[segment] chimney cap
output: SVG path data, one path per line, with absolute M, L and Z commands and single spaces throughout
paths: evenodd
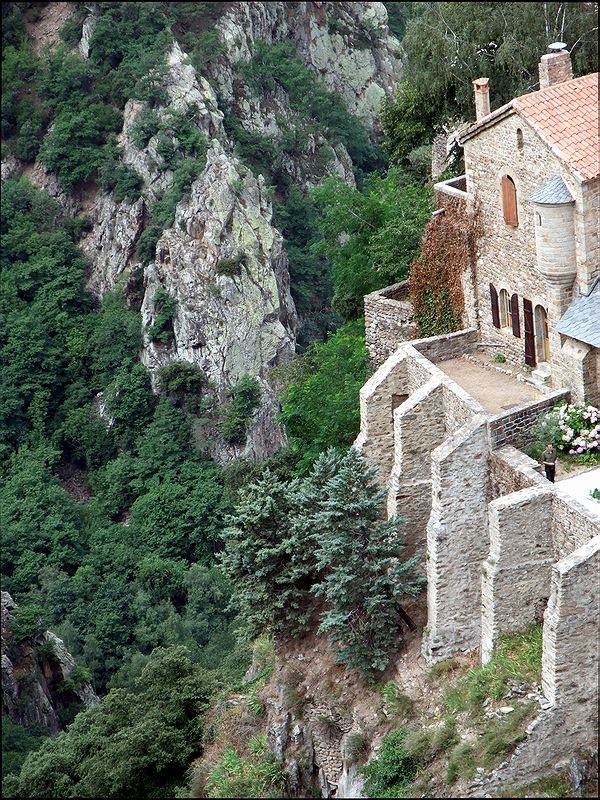
M 471 81 L 476 90 L 483 90 L 487 89 L 489 82 L 489 78 L 478 78 Z
M 567 44 L 563 42 L 555 42 L 550 44 L 549 43 L 548 49 L 552 52 L 559 52 L 564 50 L 567 48 Z

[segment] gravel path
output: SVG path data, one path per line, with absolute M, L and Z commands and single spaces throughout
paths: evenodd
M 530 384 L 490 367 L 484 366 L 462 358 L 459 358 L 437 363 L 437 366 L 463 388 L 489 412 L 496 414 L 531 400 L 539 399 L 543 396 L 535 387 Z

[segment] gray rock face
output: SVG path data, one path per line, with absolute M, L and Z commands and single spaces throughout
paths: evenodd
M 3 182 L 11 179 L 20 177 L 23 167 L 22 163 L 16 157 L 9 153 L 6 158 L 1 161 L 1 181 Z
M 63 729 L 59 714 L 62 709 L 74 703 L 80 703 L 87 707 L 97 704 L 98 699 L 90 684 L 86 683 L 58 693 L 56 692 L 75 669 L 75 661 L 67 651 L 62 640 L 50 631 L 17 642 L 12 635 L 11 628 L 13 613 L 17 606 L 7 592 L 1 592 L 1 622 L 2 712 L 21 725 L 36 723 L 44 725 L 54 734 Z M 44 655 L 36 655 L 36 648 L 44 647 Z
M 87 287 L 98 297 L 102 297 L 104 293 L 114 287 L 118 278 L 126 268 L 132 266 L 135 261 L 135 246 L 143 229 L 145 204 L 142 197 L 133 203 L 126 200 L 118 204 L 112 195 L 102 193 L 98 197 L 94 206 L 94 218 L 96 222 L 89 234 L 82 239 L 81 247 L 93 266 Z
M 240 454 L 261 457 L 275 452 L 285 440 L 283 430 L 274 422 L 278 406 L 270 375 L 271 368 L 285 362 L 294 352 L 297 319 L 289 288 L 287 257 L 281 235 L 272 225 L 272 212 L 262 179 L 257 180 L 230 154 L 234 144 L 227 139 L 219 102 L 224 101 L 240 125 L 248 131 L 278 138 L 306 123 L 292 108 L 284 90 L 258 95 L 234 82 L 235 64 L 251 59 L 259 40 L 272 44 L 290 40 L 316 79 L 341 95 L 349 109 L 374 128 L 382 96 L 394 88 L 400 75 L 399 44 L 389 32 L 385 7 L 380 3 L 247 2 L 228 4 L 215 29 L 225 52 L 203 75 L 197 73 L 179 44 L 174 41 L 168 53 L 163 84 L 167 100 L 153 110 L 162 122 L 173 112 L 192 112 L 196 123 L 210 143 L 206 168 L 194 183 L 190 197 L 178 206 L 175 224 L 160 238 L 155 261 L 145 270 L 145 293 L 142 312 L 145 327 L 154 322 L 154 294 L 162 286 L 178 301 L 173 344 L 168 346 L 145 340 L 141 358 L 155 378 L 158 367 L 178 358 L 198 364 L 212 381 L 220 402 L 244 373 L 259 379 L 263 396 L 242 452 L 221 440 L 217 429 L 205 429 L 213 456 L 223 461 Z M 82 239 L 80 245 L 91 263 L 87 287 L 99 298 L 130 270 L 139 267 L 134 250 L 148 220 L 151 205 L 170 189 L 174 176 L 159 154 L 159 138 L 155 134 L 141 150 L 134 145 L 132 132 L 139 116 L 149 105 L 131 99 L 124 108 L 124 127 L 118 139 L 123 161 L 143 180 L 143 199 L 117 203 L 112 195 L 101 193 L 73 198 L 63 193 L 56 179 L 36 163 L 30 178 L 57 199 L 67 214 L 85 213 L 94 226 Z M 283 153 L 279 167 L 297 185 L 307 189 L 327 175 L 336 175 L 354 186 L 353 165 L 343 144 L 330 145 L 323 134 L 308 131 L 300 150 Z M 78 50 L 88 59 L 98 10 L 97 4 L 90 4 Z M 221 274 L 218 261 L 244 256 L 244 265 L 238 274 Z
M 343 770 L 339 780 L 336 798 L 362 798 L 366 795 L 363 795 L 365 779 L 359 773 L 360 767 L 356 764 L 348 765 L 345 761 Z
M 224 150 L 217 140 L 213 140 L 204 172 L 193 184 L 189 198 L 177 206 L 174 228 L 165 231 L 157 246 L 155 263 L 146 268 L 142 316 L 146 331 L 155 320 L 154 296 L 160 286 L 177 301 L 173 345 L 167 346 L 150 340 L 145 333 L 142 360 L 154 376 L 159 367 L 176 358 L 197 364 L 214 384 L 220 397 L 245 374 L 258 377 L 263 387 L 263 401 L 251 430 L 245 455 L 263 456 L 272 453 L 282 443 L 283 434 L 274 423 L 275 402 L 269 379 L 270 369 L 288 360 L 293 353 L 296 318 L 294 305 L 290 294 L 286 255 L 281 235 L 271 224 L 271 208 L 262 177 L 257 178 Z M 218 266 L 226 259 L 242 259 L 236 272 L 228 274 Z
M 305 133 L 306 119 L 291 109 L 288 96 L 280 87 L 266 96 L 258 96 L 243 87 L 237 87 L 230 110 L 244 130 L 280 141 L 290 129 L 295 131 L 301 143 L 297 152 L 290 154 L 282 148 L 278 158 L 278 168 L 290 177 L 293 182 L 306 190 L 314 186 L 327 176 L 337 176 L 354 188 L 355 184 L 352 161 L 343 143 L 337 143 L 332 147 L 322 133 L 311 131 Z
M 90 12 L 83 22 L 81 38 L 78 47 L 79 51 L 83 58 L 87 60 L 90 54 L 91 39 L 97 24 L 97 19 L 99 12 L 99 7 L 97 3 L 92 3 L 86 6 L 86 7 Z
M 218 22 L 217 27 L 221 41 L 226 49 L 226 59 L 232 64 L 251 58 L 255 42 L 259 40 L 272 44 L 292 39 L 295 43 L 301 56 L 327 86 L 342 96 L 349 110 L 362 118 L 370 125 L 375 125 L 382 96 L 394 88 L 400 76 L 401 68 L 399 42 L 391 34 L 387 26 L 387 11 L 381 2 L 299 2 L 235 3 Z M 212 76 L 224 97 L 230 100 L 234 97 L 232 70 L 215 69 Z
M 179 110 L 183 110 L 192 106 L 197 108 L 199 116 L 199 127 L 211 138 L 223 135 L 223 112 L 218 109 L 218 102 L 215 92 L 207 80 L 203 77 L 198 75 L 177 42 L 174 42 L 167 59 L 168 71 L 165 87 L 169 97 L 169 107 Z
M 57 176 L 53 173 L 48 172 L 41 162 L 35 162 L 34 166 L 23 169 L 23 174 L 33 185 L 42 190 L 55 199 L 66 216 L 73 216 L 80 212 L 81 204 L 78 198 L 65 192 L 60 183 Z

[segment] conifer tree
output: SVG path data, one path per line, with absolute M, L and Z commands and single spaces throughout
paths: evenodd
M 251 635 L 258 633 L 266 627 L 272 627 L 274 631 L 289 629 L 288 611 L 291 597 L 298 591 L 294 582 L 289 576 L 289 558 L 286 549 L 285 535 L 289 529 L 292 494 L 297 490 L 297 482 L 283 483 L 268 468 L 259 480 L 249 485 L 241 495 L 235 514 L 230 517 L 228 525 L 224 532 L 225 550 L 221 555 L 222 566 L 234 585 L 242 619 L 246 622 Z
M 296 586 L 297 591 L 289 594 L 288 613 L 293 626 L 292 632 L 295 633 L 308 628 L 318 604 L 315 594 L 311 592 L 313 585 L 323 580 L 324 576 L 323 567 L 317 564 L 316 552 L 319 541 L 318 515 L 324 510 L 326 497 L 324 488 L 338 472 L 342 457 L 333 447 L 319 456 L 308 476 L 297 485 L 291 495 L 290 520 L 289 530 L 285 532 L 284 547 L 289 560 L 286 575 L 287 579 Z
M 419 554 L 402 561 L 403 544 L 399 532 L 401 520 L 394 518 L 386 521 L 382 519 L 383 493 L 374 482 L 374 469 L 367 469 L 364 459 L 352 448 L 341 461 L 339 469 L 324 488 L 323 510 L 317 514 L 316 525 L 319 542 L 316 554 L 317 566 L 326 571 L 325 578 L 313 588 L 316 594 L 325 598 L 327 609 L 322 613 L 319 632 L 327 634 L 340 662 L 359 669 L 368 680 L 386 668 L 410 620 L 401 604 L 405 599 L 418 593 L 424 580 L 414 572 Z

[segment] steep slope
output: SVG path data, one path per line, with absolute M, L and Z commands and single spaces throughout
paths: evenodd
M 69 194 L 42 164 L 28 165 L 3 164 L 3 172 L 20 171 L 58 200 L 69 215 L 83 214 L 92 224 L 80 242 L 90 264 L 88 287 L 99 299 L 120 281 L 145 277 L 144 323 L 153 322 L 152 297 L 159 287 L 174 294 L 178 310 L 174 325 L 174 340 L 168 348 L 145 340 L 142 360 L 152 371 L 174 359 L 189 361 L 204 369 L 221 404 L 242 373 L 259 379 L 263 392 L 244 453 L 258 457 L 272 454 L 283 442 L 284 432 L 275 421 L 276 405 L 270 371 L 293 354 L 299 319 L 291 296 L 285 244 L 272 222 L 271 191 L 239 163 L 233 152 L 249 137 L 253 147 L 277 154 L 250 165 L 270 183 L 275 177 L 277 195 L 281 200 L 290 185 L 305 191 L 327 175 L 335 175 L 354 185 L 354 164 L 343 141 L 326 125 L 311 117 L 281 84 L 254 83 L 239 71 L 262 50 L 285 43 L 316 82 L 338 94 L 348 110 L 375 132 L 381 97 L 394 89 L 400 72 L 399 45 L 387 28 L 387 13 L 382 3 L 241 2 L 211 4 L 209 18 L 190 16 L 172 28 L 163 67 L 157 71 L 155 99 L 126 101 L 114 170 L 126 167 L 143 183 L 139 198 L 119 199 L 113 191 L 100 191 L 92 184 L 78 184 Z M 104 12 L 103 4 L 89 4 L 73 52 L 91 63 L 97 58 L 95 32 Z M 55 18 L 63 23 L 65 3 L 44 5 L 41 21 L 31 28 L 38 50 L 45 42 L 54 48 L 58 40 Z M 215 45 L 201 72 L 192 65 L 196 26 L 209 31 Z M 239 276 L 218 275 L 218 261 L 246 255 L 246 264 Z M 223 462 L 240 452 L 221 441 L 211 452 Z M 194 139 L 193 159 L 183 142 Z
M 257 178 L 234 157 L 227 154 L 215 138 L 208 153 L 206 169 L 192 186 L 190 196 L 177 206 L 174 226 L 163 233 L 157 247 L 156 261 L 145 269 L 145 292 L 141 310 L 146 333 L 156 319 L 155 295 L 161 287 L 175 300 L 177 309 L 173 322 L 174 337 L 171 346 L 152 341 L 145 333 L 142 361 L 154 375 L 158 367 L 174 359 L 189 361 L 198 365 L 220 390 L 233 386 L 245 374 L 260 378 L 263 390 L 262 406 L 249 433 L 245 454 L 260 458 L 271 454 L 281 446 L 283 438 L 279 427 L 273 424 L 276 402 L 269 384 L 269 370 L 291 358 L 294 349 L 295 309 L 290 295 L 286 256 L 281 235 L 270 223 L 272 213 L 262 177 Z M 214 455 L 228 451 L 223 441 L 217 447 L 212 439 Z
M 12 598 L 7 592 L 2 592 L 1 603 L 2 667 L 2 713 L 18 724 L 27 726 L 36 723 L 46 726 L 53 733 L 57 733 L 64 728 L 65 715 L 71 706 L 88 707 L 99 701 L 88 681 L 74 681 L 76 665 L 61 639 L 50 631 L 35 633 L 29 636 L 15 638 L 13 631 L 17 607 Z

